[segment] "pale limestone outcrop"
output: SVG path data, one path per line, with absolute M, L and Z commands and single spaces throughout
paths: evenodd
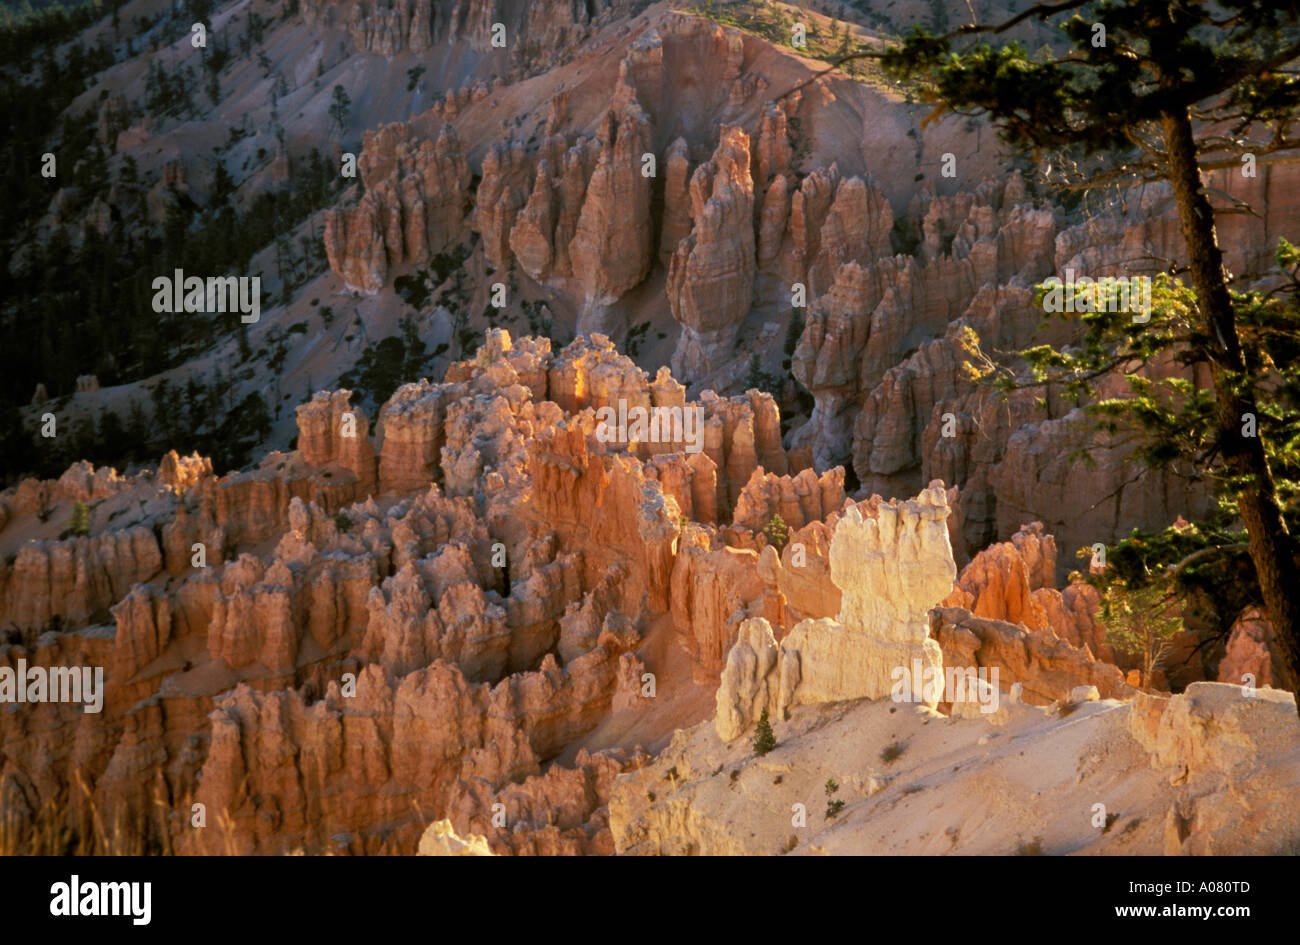
M 1294 694 L 1269 688 L 1257 689 L 1247 694 L 1240 685 L 1196 681 L 1182 694 L 1170 696 L 1138 694 L 1129 713 L 1129 732 L 1151 756 L 1150 763 L 1177 791 L 1163 821 L 1165 855 L 1219 855 L 1236 852 L 1279 853 L 1293 829 L 1287 805 L 1294 801 L 1300 765 L 1275 762 L 1274 758 L 1294 756 L 1300 733 Z
M 469 834 L 462 838 L 455 831 L 449 818 L 433 822 L 421 837 L 417 852 L 418 856 L 493 856 L 486 839 L 480 835 Z
M 926 615 L 956 578 L 946 524 L 949 511 L 946 494 L 941 483 L 933 483 L 913 500 L 876 501 L 846 509 L 836 528 L 830 549 L 831 578 L 844 595 L 839 621 L 897 641 L 915 641 L 927 637 Z
M 741 624 L 739 639 L 729 654 L 717 695 L 716 727 L 720 738 L 729 742 L 747 731 L 763 708 L 775 719 L 784 719 L 790 706 L 858 698 L 880 698 L 892 692 L 896 667 L 911 672 L 915 660 L 931 671 L 943 669 L 939 645 L 929 637 L 928 612 L 951 586 L 956 574 L 946 524 L 949 510 L 945 490 L 937 482 L 913 500 L 886 503 L 875 498 L 865 505 L 866 516 L 857 505 L 848 506 L 838 521 L 830 545 L 831 578 L 843 594 L 838 619 L 802 620 L 778 646 L 769 623 L 759 618 Z
M 1112 700 L 1080 699 L 1068 713 L 1004 700 L 995 721 L 978 713 L 939 721 L 932 711 L 873 700 L 796 707 L 788 721 L 773 721 L 776 749 L 759 757 L 746 738 L 725 744 L 709 722 L 679 731 L 653 762 L 617 777 L 609 805 L 610 829 L 619 855 L 1012 855 L 1036 849 L 1051 855 L 1262 855 L 1288 853 L 1294 845 L 1294 798 L 1300 787 L 1295 706 L 1291 695 L 1266 689 L 1262 699 L 1242 699 L 1239 688 L 1199 682 L 1177 697 L 1139 695 L 1128 707 Z M 827 779 L 834 779 L 842 809 L 822 815 Z M 1101 802 L 1111 829 L 1093 818 Z

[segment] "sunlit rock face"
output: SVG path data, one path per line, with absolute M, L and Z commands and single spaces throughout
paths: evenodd
M 800 621 L 777 646 L 770 624 L 760 617 L 742 624 L 738 641 L 729 654 L 717 695 L 716 727 L 722 741 L 731 741 L 748 730 L 765 709 L 772 718 L 784 719 L 790 706 L 888 696 L 896 683 L 895 668 L 903 667 L 911 674 L 914 660 L 931 672 L 942 671 L 942 653 L 938 643 L 929 637 L 928 611 L 951 589 L 956 573 L 947 528 L 948 498 L 941 484 L 934 484 L 913 500 L 885 502 L 877 500 L 848 507 L 837 522 L 830 546 L 830 579 L 842 592 L 838 618 Z

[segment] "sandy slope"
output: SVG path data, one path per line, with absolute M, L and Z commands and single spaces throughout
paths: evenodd
M 1300 839 L 1294 825 L 1294 802 L 1300 795 L 1300 728 L 1291 694 L 1268 689 L 1247 701 L 1238 687 L 1200 682 L 1168 702 L 1154 741 L 1144 746 L 1143 726 L 1163 700 L 1141 697 L 1131 704 L 1108 700 L 1081 704 L 1068 713 L 1004 702 L 1000 713 L 953 719 L 911 705 L 865 700 L 797 708 L 788 722 L 774 724 L 779 747 L 764 757 L 755 756 L 748 737 L 723 746 L 710 721 L 680 733 L 652 766 L 621 777 L 610 805 L 611 826 L 620 853 L 771 854 L 1138 854 L 1185 853 L 1246 854 L 1294 852 Z M 826 818 L 828 777 L 841 785 L 832 796 L 846 804 L 835 817 Z M 806 826 L 792 826 L 794 804 L 806 805 Z M 898 745 L 903 752 L 890 762 L 884 751 Z

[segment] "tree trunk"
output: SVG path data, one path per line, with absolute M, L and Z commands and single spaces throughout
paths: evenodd
M 1248 533 L 1249 553 L 1254 564 L 1264 600 L 1286 667 L 1277 677 L 1300 681 L 1300 571 L 1295 563 L 1293 538 L 1288 532 L 1261 438 L 1242 436 L 1245 413 L 1258 418 L 1253 385 L 1248 378 L 1214 223 L 1213 211 L 1206 194 L 1196 156 L 1190 113 L 1185 107 L 1162 115 L 1163 134 L 1169 165 L 1169 177 L 1179 211 L 1191 277 L 1205 328 L 1211 336 L 1210 358 L 1216 399 L 1219 445 L 1227 468 L 1248 481 L 1238 496 L 1238 509 Z

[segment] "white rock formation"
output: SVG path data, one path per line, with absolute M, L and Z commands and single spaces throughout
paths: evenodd
M 914 500 L 884 502 L 876 498 L 847 508 L 837 524 L 830 546 L 831 579 L 843 595 L 838 619 L 802 620 L 778 646 L 770 624 L 763 618 L 746 619 L 728 656 L 717 695 L 716 730 L 724 743 L 743 735 L 766 708 L 772 720 L 784 719 L 789 706 L 888 696 L 893 688 L 896 669 L 903 669 L 914 679 L 914 662 L 941 678 L 942 654 L 938 643 L 928 637 L 928 613 L 951 588 L 957 573 L 946 525 L 949 509 L 943 484 L 935 481 Z M 938 693 L 927 693 L 934 697 L 925 704 L 936 706 Z
M 431 823 L 422 836 L 418 848 L 417 856 L 493 856 L 485 837 L 473 833 L 462 838 L 456 833 L 450 820 L 444 819 Z

